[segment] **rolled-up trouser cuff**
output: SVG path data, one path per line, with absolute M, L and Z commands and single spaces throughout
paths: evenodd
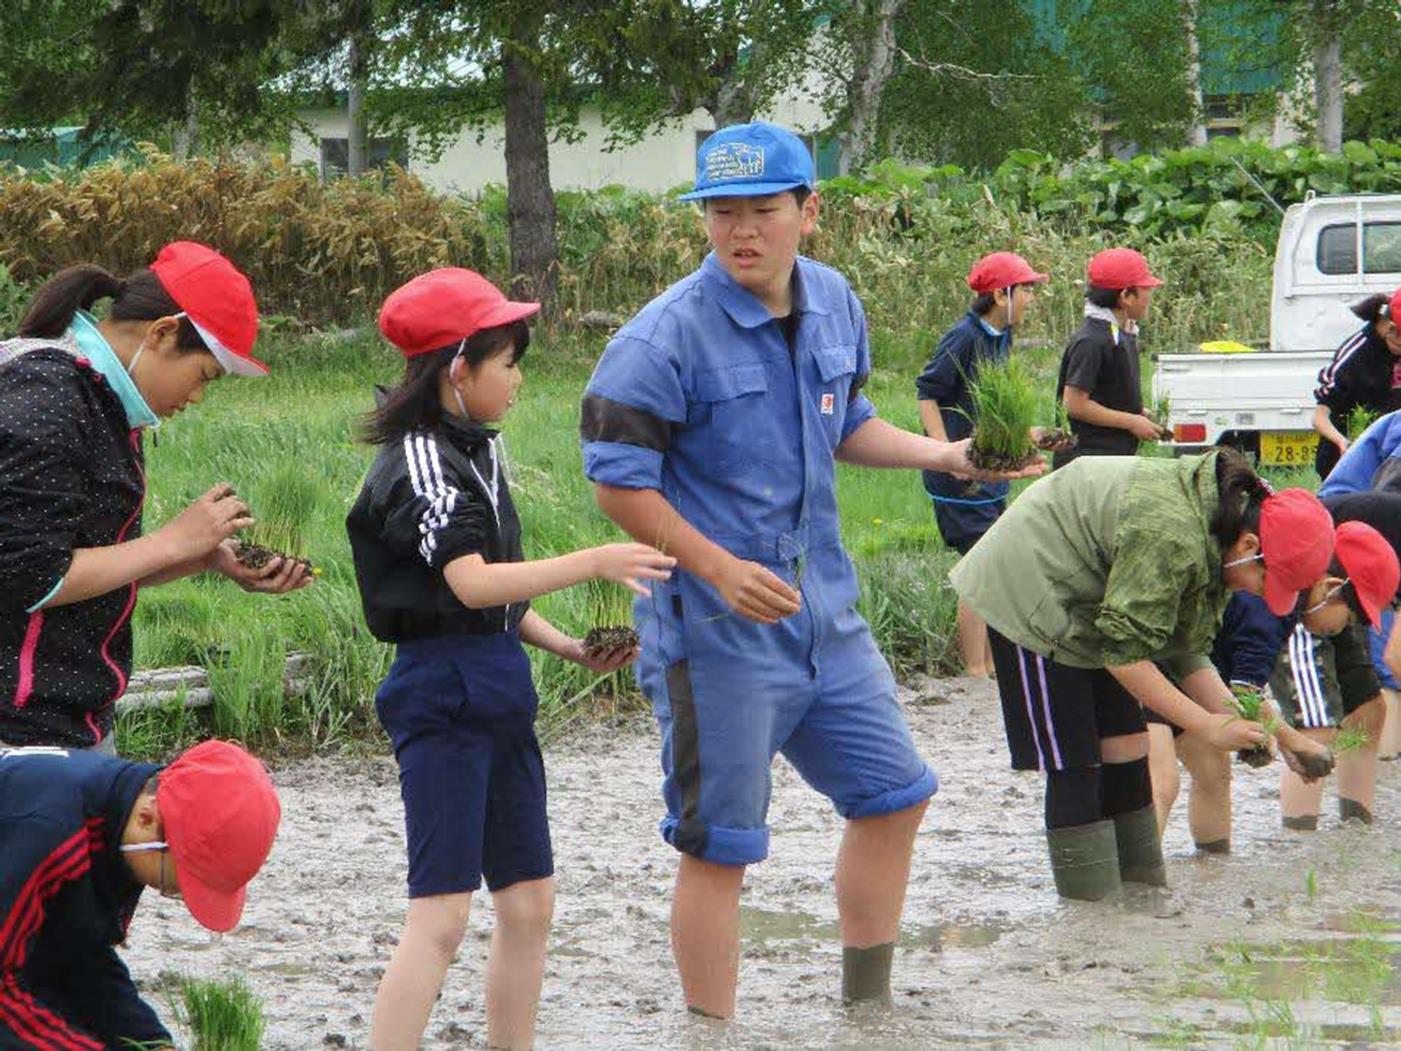
M 659 827 L 663 838 L 680 852 L 722 865 L 745 865 L 764 860 L 768 856 L 770 833 L 767 827 L 740 829 L 715 826 L 701 826 L 696 822 L 685 822 L 669 816 L 662 820 Z

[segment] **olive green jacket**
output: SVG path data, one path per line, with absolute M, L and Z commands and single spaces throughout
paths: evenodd
M 1219 507 L 1214 453 L 1177 459 L 1126 457 L 1082 457 L 1028 487 L 952 571 L 950 578 L 961 599 L 1006 638 L 1031 651 L 1071 667 L 1102 668 L 1144 660 L 1159 661 L 1178 680 L 1205 665 L 1229 595 L 1221 577 L 1221 549 L 1209 526 Z

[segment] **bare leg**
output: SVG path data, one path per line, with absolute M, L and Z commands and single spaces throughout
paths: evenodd
M 513 884 L 492 894 L 496 917 L 486 977 L 487 1044 L 490 1048 L 526 1051 L 533 1047 L 537 1013 L 554 902 L 554 881 L 552 877 Z
M 677 874 L 671 918 L 672 945 L 687 1005 L 693 1012 L 727 1020 L 734 1014 L 739 962 L 739 903 L 745 870 L 744 866 L 720 865 L 682 854 Z
M 1165 831 L 1168 819 L 1180 789 L 1180 775 L 1179 764 L 1171 726 L 1151 722 L 1148 726 L 1149 746 L 1149 765 L 1160 838 Z
M 1196 735 L 1184 733 L 1177 740 L 1177 753 L 1191 776 L 1189 800 L 1189 827 L 1195 843 L 1209 849 L 1223 850 L 1228 848 L 1231 834 L 1232 817 L 1231 802 L 1231 753 L 1219 750 Z
M 1359 748 L 1339 756 L 1337 770 L 1337 790 L 1340 798 L 1359 804 L 1370 814 L 1374 810 L 1378 746 L 1386 715 L 1385 703 L 1380 696 L 1360 706 L 1343 720 L 1343 727 L 1360 727 L 1367 735 L 1367 741 Z
M 455 956 L 466 928 L 470 911 L 471 893 L 463 893 L 411 899 L 404 931 L 378 988 L 371 1020 L 370 1045 L 373 1051 L 412 1051 L 419 1047 L 433 1005 L 440 991 L 446 971 Z
M 908 882 L 915 835 L 928 805 L 925 801 L 899 812 L 848 820 L 838 855 L 835 882 L 844 958 L 843 997 L 849 1000 L 890 1000 L 889 961 L 896 940 Z M 875 955 L 860 952 L 881 947 Z
M 1401 696 L 1395 690 L 1383 689 L 1386 710 L 1385 725 L 1380 737 L 1378 748 L 1380 757 L 1394 759 L 1401 753 Z
M 1281 770 L 1280 793 L 1281 816 L 1286 826 L 1306 831 L 1315 826 L 1322 809 L 1323 779 L 1307 782 L 1284 765 Z M 1313 741 L 1326 745 L 1330 744 L 1337 732 L 1332 729 L 1304 729 L 1299 732 Z
M 961 655 L 965 672 L 969 676 L 989 676 L 993 671 L 987 634 L 986 622 L 972 609 L 959 602 L 957 612 L 957 624 Z

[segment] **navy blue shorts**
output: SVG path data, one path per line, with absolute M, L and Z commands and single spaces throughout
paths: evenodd
M 553 874 L 543 762 L 533 723 L 538 705 L 527 656 L 517 634 L 445 636 L 400 644 L 388 675 L 376 695 L 376 712 L 393 745 L 399 767 L 407 837 L 409 897 L 414 898 L 478 890 L 483 876 L 490 891 Z

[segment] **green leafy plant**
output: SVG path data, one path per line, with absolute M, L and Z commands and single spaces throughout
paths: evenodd
M 223 981 L 183 978 L 178 985 L 175 1011 L 180 1024 L 189 1032 L 191 1051 L 259 1051 L 266 1024 L 261 1003 L 242 978 Z
M 1029 430 L 1036 422 L 1040 399 L 1035 379 L 1025 365 L 1013 355 L 1002 362 L 984 362 L 971 383 L 973 435 L 969 459 L 979 468 L 991 470 L 1012 469 L 1022 466 L 1036 454 Z
M 1382 413 L 1360 405 L 1353 408 L 1348 417 L 1347 435 L 1349 442 L 1356 442 L 1367 429 Z

